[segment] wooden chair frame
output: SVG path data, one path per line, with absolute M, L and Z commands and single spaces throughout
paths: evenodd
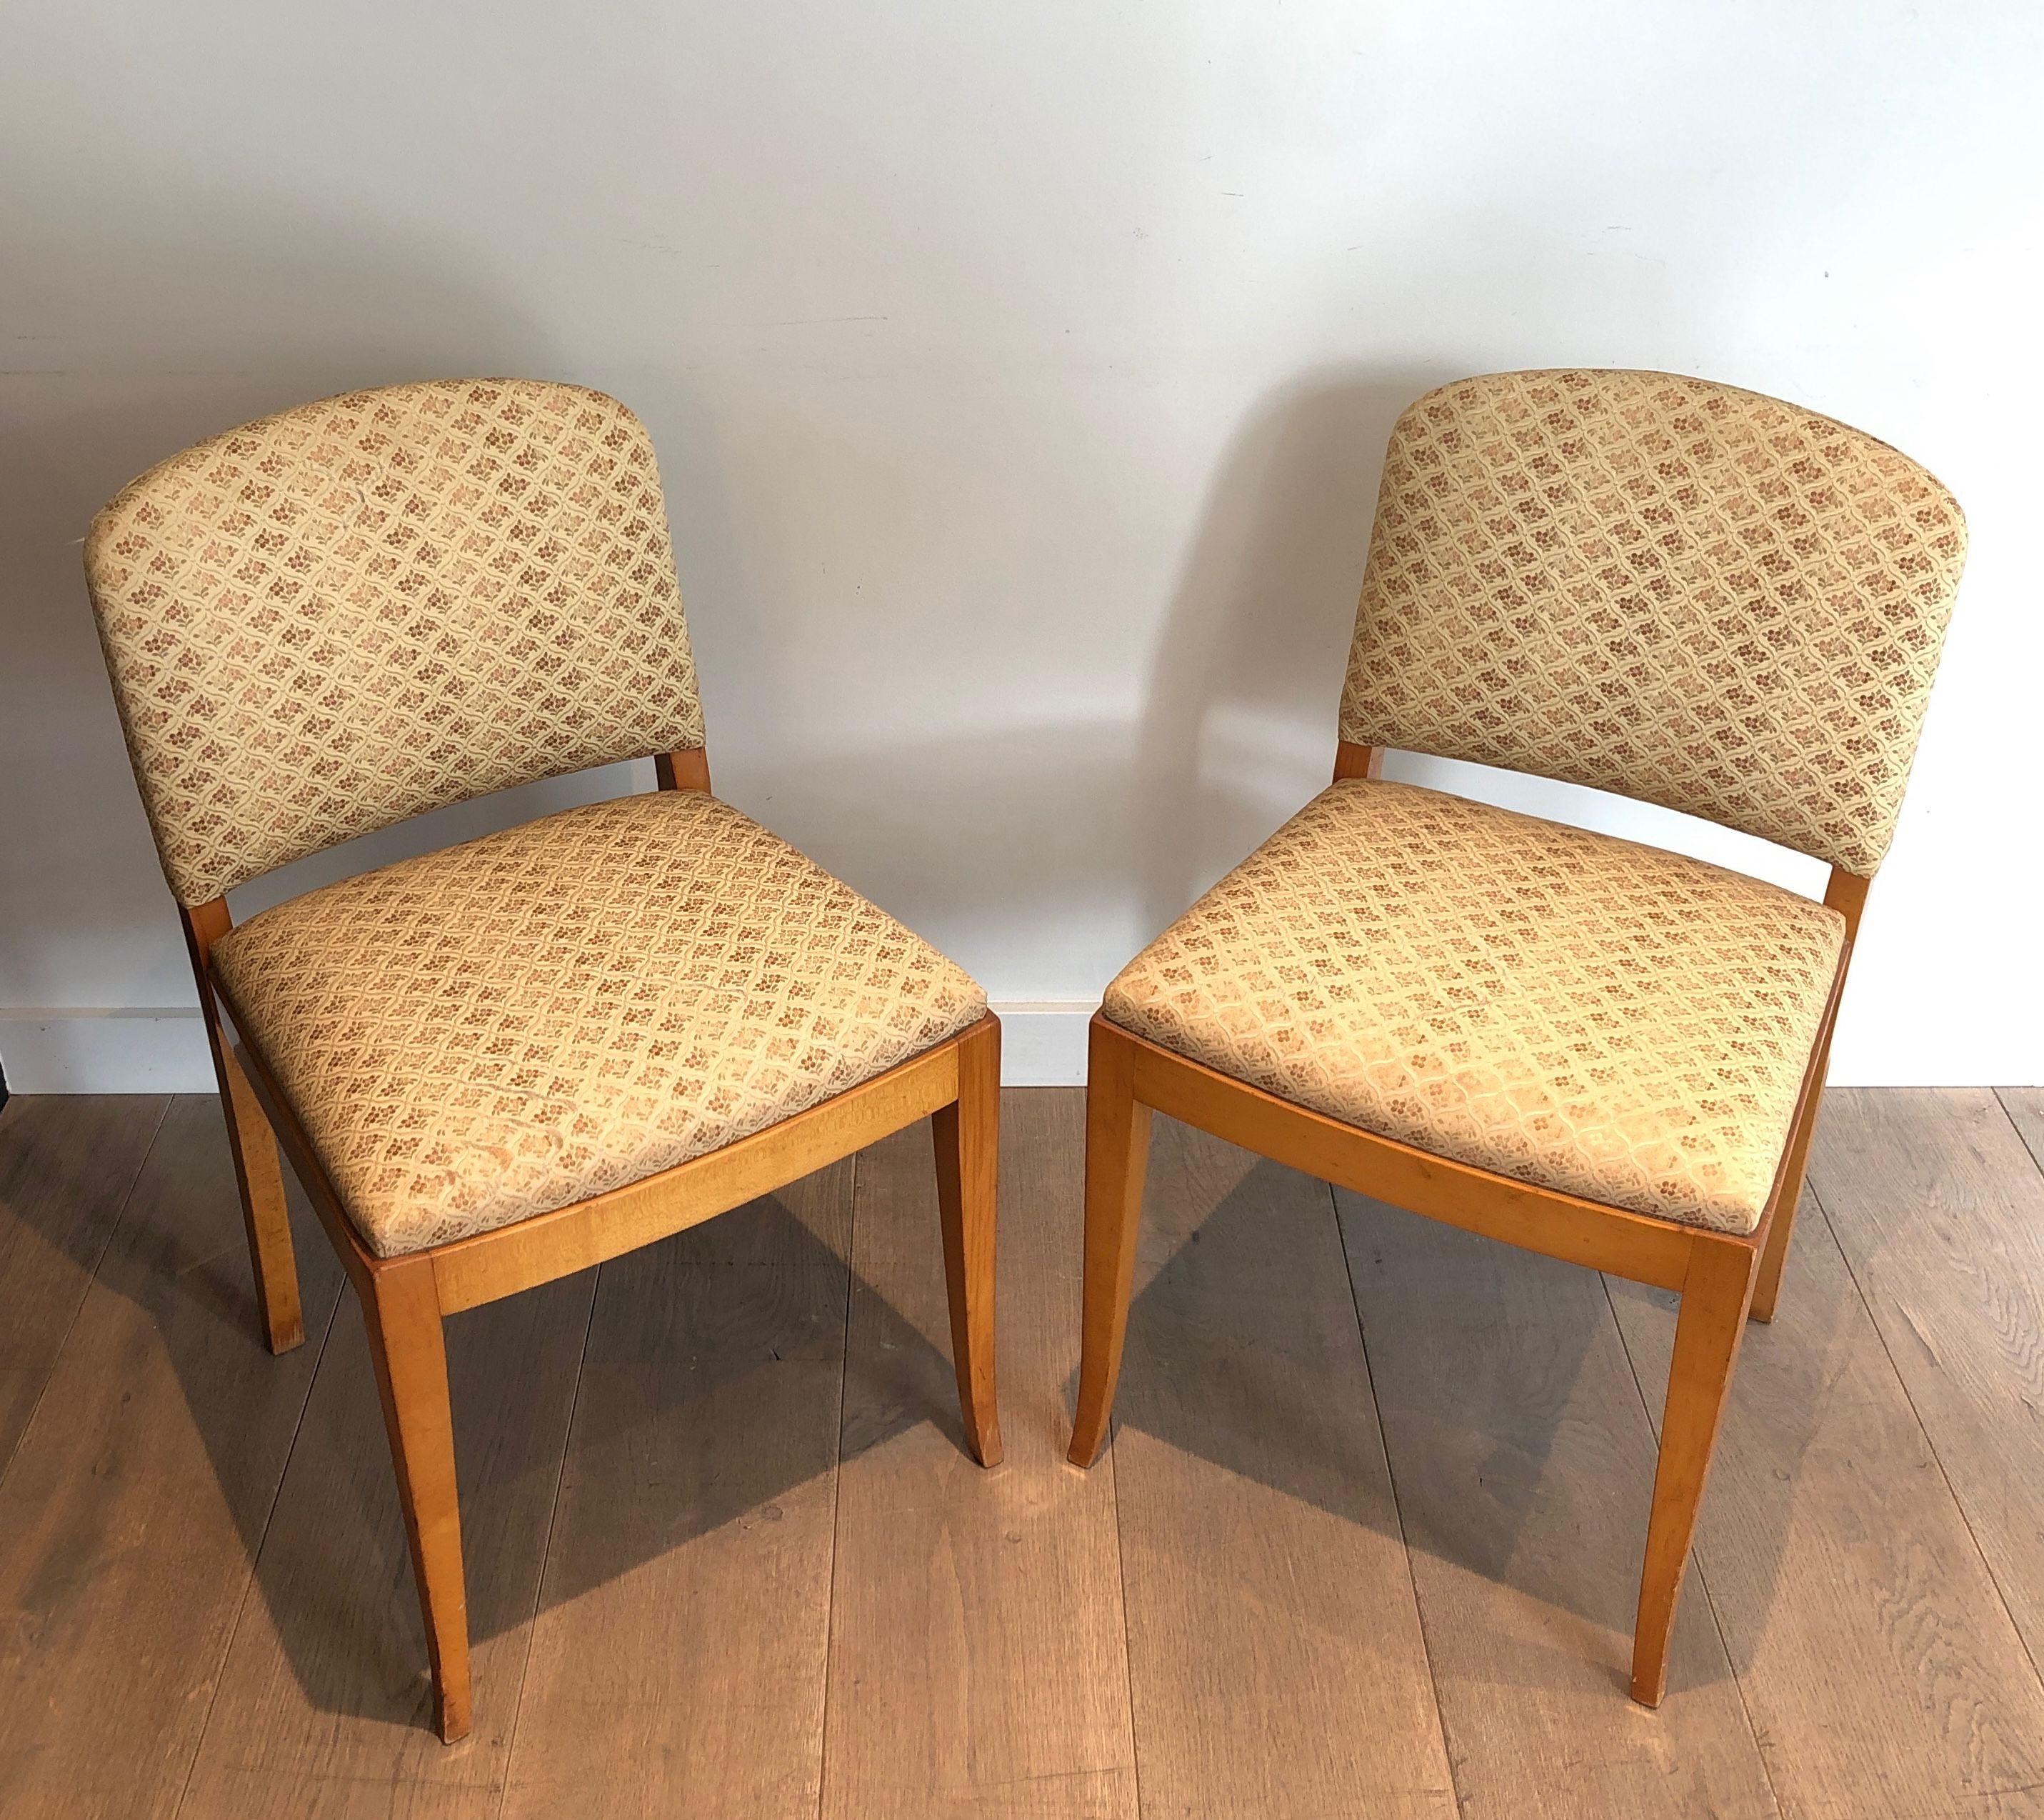
M 1152 1110 L 1158 1110 L 1258 1153 L 1354 1191 L 1563 1260 L 1680 1293 L 1681 1301 L 1635 1626 L 1630 1692 L 1642 1705 L 1658 1706 L 1664 1695 L 1669 1644 L 1700 1500 L 1746 1321 L 1772 1319 L 1819 1105 L 1834 1023 L 1869 880 L 1833 868 L 1824 901 L 1846 918 L 1846 937 L 1778 1169 L 1756 1230 L 1742 1237 L 1642 1215 L 1531 1185 L 1339 1122 L 1166 1050 L 1096 1015 L 1091 1025 L 1087 1096 L 1082 1355 L 1076 1419 L 1068 1457 L 1088 1467 L 1105 1437 L 1125 1337 Z M 1335 779 L 1380 776 L 1384 748 L 1340 743 Z
M 378 1258 L 363 1246 L 275 1077 L 252 1044 L 229 1046 L 209 968 L 209 951 L 232 925 L 224 897 L 184 913 L 185 927 L 221 1096 L 250 1242 L 259 1312 L 271 1351 L 286 1352 L 304 1339 L 296 1270 L 278 1149 L 280 1140 L 359 1298 L 382 1404 L 426 1632 L 439 1735 L 449 1744 L 467 1734 L 471 1717 L 471 1672 L 452 1426 L 443 1331 L 444 1317 L 571 1274 L 692 1226 L 816 1170 L 926 1116 L 932 1117 L 954 1355 L 966 1445 L 983 1467 L 1001 1460 L 995 1381 L 995 1260 L 1001 1029 L 994 1014 L 871 1079 L 751 1136 L 627 1186 L 540 1216 L 413 1253 Z M 710 790 L 706 752 L 692 748 L 655 756 L 660 788 Z

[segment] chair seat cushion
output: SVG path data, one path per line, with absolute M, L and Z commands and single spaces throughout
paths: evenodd
M 874 1076 L 972 1025 L 986 1012 L 986 995 L 970 977 L 906 929 L 736 810 L 701 791 L 640 795 L 570 810 L 319 890 L 254 916 L 213 948 L 213 973 L 236 1025 L 274 1073 L 367 1249 L 391 1256 L 486 1231 L 623 1186 L 757 1132 Z
M 1845 922 L 1835 910 L 1758 880 L 1679 856 L 1411 786 L 1354 779 L 1322 794 L 1132 962 L 1109 987 L 1103 1009 L 1109 1021 L 1172 1052 L 1331 1118 L 1445 1158 L 1616 1207 L 1738 1233 L 1753 1231 L 1764 1210 L 1841 959 Z

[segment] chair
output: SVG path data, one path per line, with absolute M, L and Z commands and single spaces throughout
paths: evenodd
M 1546 1254 L 1681 1294 L 1635 1630 L 1631 1696 L 1659 1704 L 1677 1599 L 1744 1323 L 1772 1318 L 1821 1094 L 1834 1018 L 1870 878 L 1888 848 L 1965 552 L 1965 524 L 1953 498 L 1922 468 L 1865 434 L 1769 398 L 1673 375 L 1547 371 L 1468 379 L 1420 398 L 1393 430 L 1351 651 L 1333 783 L 1116 978 L 1089 1033 L 1082 1360 L 1071 1460 L 1089 1464 L 1105 1437 L 1125 1333 L 1151 1110 L 1354 1191 Z M 1822 904 L 1716 866 L 1381 778 L 1387 748 L 1475 761 L 1616 791 L 1742 829 L 1830 864 Z
M 279 1139 L 359 1295 L 381 1394 L 428 1641 L 439 1735 L 452 1742 L 469 1729 L 471 1690 L 444 1318 L 647 1245 L 774 1189 L 928 1114 L 932 1117 L 954 1349 L 967 1444 L 983 1465 L 997 1464 L 993 1285 L 1000 1029 L 978 986 L 927 944 L 711 793 L 697 689 L 651 441 L 632 414 L 606 396 L 565 385 L 493 379 L 402 385 L 312 403 L 226 433 L 152 468 L 101 511 L 85 544 L 89 587 L 137 781 L 186 935 L 234 1156 L 268 1345 L 282 1352 L 303 1338 Z M 232 926 L 225 894 L 271 868 L 417 813 L 539 777 L 650 754 L 659 789 L 571 810 L 306 893 Z

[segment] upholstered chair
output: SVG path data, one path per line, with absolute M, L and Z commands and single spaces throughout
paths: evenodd
M 974 980 L 909 931 L 710 791 L 698 692 L 651 443 L 633 414 L 607 396 L 566 385 L 494 379 L 402 385 L 315 402 L 236 429 L 163 462 L 125 488 L 94 520 L 84 552 L 90 593 L 136 779 L 189 945 L 248 1220 L 260 1318 L 275 1352 L 303 1337 L 278 1140 L 359 1295 L 385 1413 L 429 1645 L 438 1731 L 452 1741 L 469 1727 L 471 1676 L 443 1318 L 640 1247 L 779 1187 L 920 1118 L 932 1115 L 955 1360 L 967 1442 L 983 1464 L 997 1461 L 993 1300 L 999 1026 Z M 563 812 L 305 893 L 233 925 L 227 894 L 272 868 L 426 810 L 538 778 L 651 756 L 660 788 Z
M 1831 1029 L 1869 882 L 1888 848 L 1965 553 L 1965 524 L 1951 496 L 1919 466 L 1862 433 L 1769 398 L 1670 374 L 1535 371 L 1468 379 L 1420 398 L 1392 432 L 1342 705 L 1335 781 L 1116 977 L 1092 1027 L 1088 1105 L 1083 1354 L 1072 1460 L 1089 1464 L 1105 1437 L 1124 1336 L 1152 1108 L 1358 1192 L 1552 1256 L 1681 1293 L 1635 1630 L 1631 1694 L 1658 1704 L 1677 1599 L 1732 1369 L 1747 1318 L 1771 1318 L 1819 1102 Z M 1615 791 L 1746 831 L 1829 864 L 1822 902 L 1711 864 L 1381 778 L 1387 748 L 1477 762 Z

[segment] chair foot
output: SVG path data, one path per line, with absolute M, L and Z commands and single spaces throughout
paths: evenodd
M 997 1225 L 1001 1037 L 999 1022 L 991 1014 L 959 1045 L 959 1099 L 932 1116 L 953 1349 L 962 1421 L 969 1450 L 984 1468 L 999 1465 L 1004 1454 L 997 1411 L 996 1359 Z
M 465 1591 L 451 1412 L 440 1311 L 430 1260 L 420 1254 L 374 1265 L 362 1306 L 384 1411 L 426 1633 L 434 1689 L 436 1728 L 443 1741 L 451 1744 L 468 1734 L 471 1695 Z
M 1662 1429 L 1661 1443 L 1635 1628 L 1630 1693 L 1640 1704 L 1658 1707 L 1665 1691 L 1668 1654 L 1681 1584 L 1757 1272 L 1750 1247 L 1700 1237 L 1693 1244 L 1682 1295 Z
M 1124 1346 L 1150 1134 L 1151 1110 L 1133 1098 L 1132 1046 L 1113 1027 L 1097 1017 L 1091 1026 L 1088 1075 L 1082 1345 L 1077 1416 L 1067 1456 L 1073 1464 L 1089 1468 L 1105 1438 Z

